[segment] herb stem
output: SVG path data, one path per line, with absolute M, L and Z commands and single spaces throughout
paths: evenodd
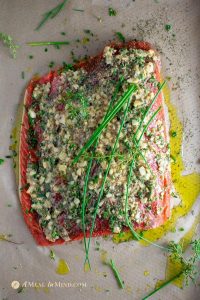
M 154 290 L 149 294 L 142 299 L 143 300 L 145 300 L 149 298 L 154 294 L 160 290 L 161 289 L 168 285 L 172 282 L 180 277 L 184 272 L 185 271 L 182 271 L 180 272 L 172 278 L 165 282 L 159 287 Z
M 41 46 L 56 45 L 68 45 L 71 44 L 67 41 L 60 41 L 62 42 L 58 41 L 51 41 L 53 42 L 49 41 L 41 41 L 39 42 L 28 42 L 27 45 L 32 46 Z
M 111 258 L 109 263 L 112 269 L 117 280 L 120 287 L 120 288 L 124 289 L 124 283 L 115 264 L 113 260 Z

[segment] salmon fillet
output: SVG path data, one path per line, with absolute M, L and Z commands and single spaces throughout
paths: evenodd
M 41 121 L 37 121 L 34 128 L 37 132 L 37 147 L 30 148 L 28 140 L 30 137 L 30 119 L 28 110 L 34 102 L 33 95 L 35 88 L 39 85 L 45 85 L 49 83 L 50 89 L 48 96 L 50 101 L 59 95 L 57 84 L 60 79 L 61 69 L 52 72 L 42 77 L 32 79 L 28 85 L 25 93 L 24 102 L 25 108 L 22 117 L 22 123 L 20 135 L 19 154 L 19 167 L 20 171 L 19 186 L 19 193 L 22 210 L 25 221 L 34 238 L 38 245 L 45 246 L 65 243 L 68 240 L 78 240 L 83 238 L 83 233 L 81 227 L 77 225 L 70 228 L 66 239 L 57 236 L 55 240 L 48 240 L 44 230 L 39 221 L 39 216 L 36 209 L 31 208 L 33 203 L 30 193 L 30 185 L 27 179 L 27 172 L 29 164 L 39 163 L 40 159 L 38 155 L 38 150 L 43 140 L 43 132 L 40 126 Z M 149 145 L 154 133 L 154 128 L 157 121 L 163 129 L 163 148 L 158 147 L 156 151 L 156 143 L 152 142 L 152 151 L 164 154 L 168 159 L 165 168 L 164 173 L 160 174 L 156 155 L 151 156 L 151 152 L 148 158 L 148 162 L 152 170 L 156 175 L 157 179 L 156 191 L 159 187 L 158 195 L 162 195 L 162 197 L 157 197 L 155 201 L 148 202 L 148 210 L 144 199 L 137 199 L 137 195 L 135 202 L 140 209 L 136 211 L 140 213 L 140 219 L 132 222 L 134 229 L 144 230 L 160 226 L 170 217 L 170 187 L 171 183 L 170 174 L 168 146 L 168 135 L 166 127 L 163 105 L 163 95 L 161 91 L 152 108 L 151 113 L 156 111 L 158 107 L 162 106 L 153 123 L 149 127 L 149 136 L 145 135 L 145 140 Z M 88 77 L 91 75 L 93 82 L 103 71 L 100 67 L 101 63 L 105 58 L 105 50 L 99 55 L 80 62 L 74 66 L 74 70 L 84 69 Z M 145 42 L 131 41 L 132 42 L 118 44 L 112 43 L 108 46 L 115 50 L 113 56 L 119 55 L 121 49 L 137 49 L 147 51 L 153 49 L 149 43 Z M 96 220 L 93 236 L 98 236 L 112 234 L 113 232 L 110 225 L 110 219 L 104 218 L 99 215 Z M 155 61 L 154 75 L 157 81 L 160 82 L 160 62 Z M 61 226 L 67 216 L 61 213 L 58 217 L 61 221 Z M 63 201 L 62 196 L 57 192 L 55 202 Z M 129 230 L 123 223 L 122 225 L 121 231 Z M 87 140 L 86 137 L 81 143 L 82 147 Z M 89 227 L 85 234 L 89 237 Z M 63 108 L 61 104 L 57 110 L 62 110 Z M 158 163 L 162 164 L 162 156 Z M 144 167 L 138 169 L 143 172 Z M 40 109 L 36 106 L 36 112 Z M 149 221 L 147 223 L 147 213 Z M 66 90 L 69 88 L 66 84 Z M 92 77 L 94 73 L 96 77 Z M 157 90 L 153 90 L 154 94 Z M 115 225 L 115 232 L 117 232 Z

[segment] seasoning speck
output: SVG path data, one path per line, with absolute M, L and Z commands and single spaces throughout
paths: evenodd
M 172 27 L 172 25 L 170 24 L 166 24 L 165 26 L 165 30 L 168 31 L 170 31 Z

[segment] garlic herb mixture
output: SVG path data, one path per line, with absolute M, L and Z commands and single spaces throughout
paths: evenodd
M 117 51 L 108 45 L 104 50 L 103 58 L 93 70 L 88 71 L 82 68 L 76 70 L 70 69 L 59 71 L 50 83 L 37 83 L 32 94 L 32 103 L 27 108 L 29 120 L 28 141 L 29 146 L 36 154 L 37 159 L 29 161 L 27 171 L 28 192 L 31 196 L 32 210 L 36 212 L 46 237 L 50 241 L 54 241 L 60 238 L 70 241 L 70 236 L 77 236 L 82 232 L 81 213 L 84 185 L 88 162 L 93 152 L 93 158 L 89 180 L 86 201 L 87 205 L 85 213 L 85 227 L 88 232 L 91 225 L 96 203 L 111 153 L 124 113 L 126 106 L 125 104 L 103 131 L 100 136 L 96 147 L 92 146 L 80 157 L 77 163 L 73 164 L 73 160 L 101 122 L 105 116 L 118 82 L 123 78 L 114 105 L 132 83 L 137 85 L 137 90 L 132 95 L 127 114 L 111 164 L 97 213 L 94 232 L 101 231 L 109 226 L 110 230 L 115 233 L 121 232 L 126 223 L 125 211 L 126 189 L 129 165 L 134 155 L 136 159 L 129 188 L 128 207 L 129 220 L 133 223 L 134 227 L 146 229 L 155 226 L 155 221 L 165 208 L 164 196 L 165 190 L 169 188 L 165 186 L 165 175 L 169 168 L 170 157 L 168 144 L 162 118 L 155 117 L 141 138 L 140 144 L 137 148 L 133 138 L 144 115 L 159 88 L 160 84 L 155 77 L 155 67 L 159 62 L 159 58 L 153 50 L 123 49 Z M 139 138 L 145 126 L 152 117 L 153 112 L 150 111 L 138 133 Z

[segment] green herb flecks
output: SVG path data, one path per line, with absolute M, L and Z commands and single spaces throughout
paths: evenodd
M 9 35 L 5 34 L 7 33 L 0 32 L 0 40 L 2 40 L 6 47 L 8 47 L 13 58 L 16 58 L 17 49 L 20 47 L 14 43 L 13 38 Z
M 166 24 L 165 26 L 165 30 L 168 31 L 170 31 L 172 27 L 172 25 L 170 24 Z
M 68 45 L 71 43 L 68 41 L 42 41 L 38 42 L 28 42 L 27 45 L 32 46 L 47 46 L 51 45 L 56 46 Z
M 125 43 L 125 39 L 124 35 L 120 32 L 116 32 L 115 34 L 120 41 L 124 43 Z
M 113 108 L 112 110 L 103 121 L 97 128 L 89 139 L 79 152 L 75 158 L 74 157 L 73 163 L 76 163 L 84 152 L 89 149 L 94 142 L 99 136 L 103 130 L 107 127 L 108 124 L 115 116 L 120 110 L 124 104 L 137 89 L 137 87 L 135 84 L 130 86 Z
M 56 258 L 55 253 L 53 250 L 50 250 L 50 252 L 49 257 L 53 260 L 55 260 L 55 256 Z
M 51 19 L 52 19 L 57 16 L 62 9 L 64 9 L 65 5 L 68 0 L 65 0 L 59 4 L 51 10 L 47 12 L 44 15 L 43 13 L 43 18 L 42 20 L 36 28 L 35 30 L 39 30 L 45 23 Z
M 6 161 L 4 159 L 0 158 L 0 165 L 1 165 Z
M 108 12 L 109 16 L 116 16 L 117 15 L 117 11 L 111 7 L 109 7 Z
M 189 283 L 189 279 L 190 280 L 195 284 L 196 280 L 199 275 L 198 262 L 199 264 L 200 258 L 200 239 L 197 239 L 190 243 L 193 253 L 187 260 L 183 255 L 183 251 L 182 246 L 173 242 L 172 241 L 169 245 L 169 251 L 173 258 L 179 262 L 183 266 L 181 271 L 176 275 L 170 279 L 165 282 L 160 286 L 154 290 L 141 300 L 145 300 L 148 299 L 153 295 L 163 288 L 182 276 L 184 276 L 186 287 Z

